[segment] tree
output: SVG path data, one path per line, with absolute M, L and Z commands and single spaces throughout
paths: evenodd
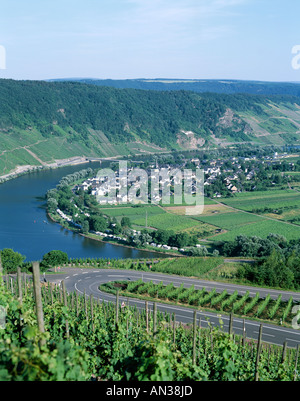
M 121 220 L 121 226 L 125 228 L 131 227 L 131 221 L 129 217 L 125 217 L 125 215 Z
M 188 234 L 183 232 L 184 233 L 179 233 L 171 236 L 169 241 L 169 245 L 175 247 L 182 248 L 188 245 L 190 239 Z
M 208 251 L 206 247 L 205 246 L 201 246 L 200 248 L 195 247 L 190 249 L 189 251 L 189 255 L 192 256 L 206 256 L 208 255 Z
M 284 259 L 278 251 L 274 249 L 271 254 L 260 267 L 259 271 L 261 274 L 258 278 L 261 282 L 261 284 L 266 284 L 272 287 L 277 287 L 287 289 L 293 289 L 294 285 L 293 286 L 294 277 L 293 273 L 286 264 Z
M 172 233 L 168 231 L 159 229 L 154 234 L 153 240 L 154 239 L 156 243 L 163 244 L 168 244 L 169 239 Z
M 26 257 L 17 252 L 15 252 L 11 249 L 6 248 L 1 251 L 1 257 L 3 269 L 8 273 L 12 273 L 17 271 L 17 268 L 21 266 Z
M 82 226 L 82 231 L 85 235 L 86 234 L 89 232 L 90 228 L 89 222 L 86 220 L 84 220 Z
M 111 228 L 112 232 L 114 235 L 118 235 L 122 232 L 122 228 L 120 224 L 118 223 L 113 223 L 112 225 L 111 223 Z
M 56 210 L 58 206 L 58 201 L 54 198 L 48 198 L 47 203 L 47 205 L 49 212 L 52 212 Z
M 266 257 L 265 259 L 254 264 L 246 264 L 238 270 L 238 274 L 239 278 L 245 278 L 250 281 L 256 283 L 260 285 L 267 286 L 275 288 L 290 289 L 295 289 L 295 278 L 291 264 L 291 260 L 288 264 L 281 253 L 281 252 L 274 248 L 270 256 Z
M 67 253 L 64 252 L 59 250 L 53 250 L 44 255 L 41 264 L 41 266 L 45 267 L 56 266 L 63 264 L 68 263 L 68 257 Z
M 108 225 L 107 220 L 102 216 L 92 216 L 89 218 L 90 228 L 90 229 L 96 231 L 100 232 L 104 232 L 107 229 Z

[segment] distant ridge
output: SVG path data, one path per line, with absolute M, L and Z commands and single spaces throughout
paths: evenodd
M 224 94 L 235 94 L 242 93 L 260 95 L 288 95 L 300 97 L 300 82 L 280 82 L 231 80 L 225 79 L 205 80 L 207 79 L 185 79 L 157 78 L 153 79 L 149 78 L 129 79 L 114 80 L 114 79 L 80 78 L 64 78 L 62 79 L 52 79 L 46 81 L 51 82 L 64 82 L 72 81 L 91 85 L 112 87 L 122 89 L 127 89 L 129 88 L 136 89 L 166 91 L 179 90 L 185 90 L 202 93 L 209 92 Z

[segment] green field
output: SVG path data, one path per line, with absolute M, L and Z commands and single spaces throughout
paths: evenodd
M 161 207 L 154 205 L 128 206 L 129 205 L 108 207 L 107 206 L 99 208 L 102 214 L 113 217 L 120 221 L 122 217 L 129 217 L 133 225 L 137 228 L 146 228 L 146 213 L 147 215 L 147 228 L 152 228 L 157 229 L 168 230 L 176 232 L 185 231 L 196 234 L 205 231 L 209 231 L 210 227 L 206 224 L 204 224 L 200 221 L 188 216 L 169 213 Z
M 262 238 L 266 238 L 270 233 L 274 233 L 282 235 L 288 240 L 296 239 L 300 239 L 300 226 L 293 225 L 288 223 L 277 221 L 264 219 L 258 222 L 254 222 L 251 224 L 247 224 L 234 228 L 226 233 L 221 234 L 214 237 L 214 239 L 218 240 L 222 240 L 229 241 L 234 240 L 236 236 L 240 235 L 253 236 L 257 236 Z
M 222 212 L 212 215 L 206 215 L 194 217 L 204 223 L 212 225 L 226 231 L 214 237 L 217 240 L 233 240 L 237 235 L 256 236 L 265 238 L 271 233 L 281 234 L 289 240 L 300 238 L 300 228 L 295 224 L 288 224 L 292 219 L 300 216 L 300 192 L 293 190 L 279 190 L 274 190 L 239 193 L 232 198 L 221 199 L 221 202 L 225 205 L 229 206 L 227 213 Z M 271 212 L 265 209 L 271 209 Z M 277 214 L 278 211 L 282 212 Z
M 222 202 L 229 206 L 239 209 L 251 212 L 255 209 L 262 209 L 266 207 L 277 209 L 275 208 L 292 207 L 296 208 L 300 207 L 300 192 L 292 190 L 270 190 L 266 191 L 248 192 L 242 193 L 238 193 L 235 197 L 221 200 Z
M 292 190 L 268 190 L 270 191 L 250 192 L 237 194 L 234 198 L 222 199 L 223 206 L 216 203 L 215 213 L 213 214 L 207 210 L 206 214 L 197 216 L 186 216 L 181 207 L 166 209 L 153 205 L 144 205 L 136 207 L 126 205 L 122 206 L 108 208 L 104 207 L 100 209 L 102 213 L 108 216 L 117 218 L 120 221 L 123 216 L 129 217 L 135 228 L 142 228 L 146 227 L 146 211 L 147 213 L 147 228 L 170 230 L 177 232 L 185 231 L 203 238 L 210 237 L 215 234 L 216 227 L 224 231 L 212 238 L 216 240 L 233 240 L 237 235 L 257 236 L 265 238 L 271 233 L 281 234 L 289 240 L 300 238 L 300 227 L 296 224 L 288 224 L 289 220 L 296 217 L 300 214 L 300 193 Z M 265 208 L 278 209 L 287 208 L 281 215 L 263 213 L 259 214 L 250 212 Z M 205 200 L 206 205 L 214 204 L 214 201 Z
M 152 227 L 157 229 L 168 230 L 173 230 L 174 232 L 178 232 L 193 228 L 202 225 L 199 221 L 193 219 L 186 216 L 179 216 L 169 213 L 164 213 L 166 214 L 152 215 L 148 216 L 148 227 Z M 145 217 L 141 218 L 133 219 L 132 222 L 137 225 L 141 226 L 145 226 Z
M 239 229 L 244 226 L 256 222 L 260 222 L 265 219 L 259 216 L 241 212 L 233 213 L 226 213 L 218 215 L 208 216 L 200 216 L 195 218 L 205 223 L 228 230 Z
M 120 206 L 116 208 L 115 207 L 111 208 L 102 208 L 101 211 L 103 214 L 112 217 L 121 217 L 125 216 L 130 218 L 131 219 L 137 219 L 141 218 L 145 218 L 146 214 L 146 212 L 148 216 L 165 214 L 166 212 L 161 208 L 157 206 L 151 205 L 142 205 L 144 206 L 134 207 L 136 206 L 122 207 Z

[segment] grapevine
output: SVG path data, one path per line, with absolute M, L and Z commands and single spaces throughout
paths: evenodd
M 158 312 L 156 308 L 147 306 L 140 312 L 136 308 L 120 304 L 118 296 L 115 303 L 104 303 L 90 296 L 66 292 L 64 285 L 58 286 L 41 286 L 41 304 L 44 321 L 44 332 L 39 329 L 36 303 L 38 298 L 31 281 L 25 280 L 0 285 L 0 305 L 6 305 L 7 314 L 5 327 L 0 329 L 0 380 L 37 381 L 88 381 L 92 380 L 111 381 L 131 380 L 172 381 L 202 380 L 209 381 L 253 381 L 256 377 L 253 372 L 258 372 L 259 380 L 274 381 L 284 381 L 300 380 L 298 373 L 299 369 L 296 350 L 290 349 L 287 354 L 283 347 L 276 346 L 258 347 L 250 340 L 244 344 L 237 335 L 234 339 L 217 327 L 208 329 L 202 328 L 196 323 L 200 317 L 195 310 L 195 320 L 190 326 L 179 325 L 173 317 Z M 202 290 L 202 299 L 213 301 L 225 294 L 216 295 L 215 291 L 206 292 Z M 131 283 L 127 283 L 133 288 L 147 285 L 149 289 L 155 285 L 150 282 L 144 284 L 140 281 L 136 287 Z M 289 301 L 285 311 L 289 311 L 293 301 Z M 190 294 L 195 295 L 190 287 Z

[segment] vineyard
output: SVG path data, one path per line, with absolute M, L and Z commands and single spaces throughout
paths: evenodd
M 141 296 L 146 299 L 150 298 L 154 301 L 163 301 L 191 307 L 227 313 L 233 313 L 239 316 L 259 319 L 263 321 L 270 321 L 277 324 L 285 323 L 290 326 L 292 322 L 292 318 L 291 309 L 299 303 L 294 303 L 292 297 L 287 301 L 283 301 L 281 294 L 277 299 L 273 300 L 269 294 L 265 298 L 261 298 L 258 292 L 255 297 L 250 297 L 248 290 L 242 297 L 237 291 L 230 294 L 225 290 L 218 294 L 215 289 L 208 291 L 204 288 L 200 290 L 194 288 L 194 284 L 187 289 L 183 285 L 176 287 L 172 283 L 165 285 L 161 282 L 157 285 L 151 281 L 145 282 L 141 279 L 133 282 L 120 282 L 122 290 L 120 294 L 124 296 Z M 108 283 L 101 286 L 101 290 L 113 293 L 117 291 L 114 283 Z
M 195 310 L 193 324 L 189 325 L 177 324 L 176 315 L 161 314 L 157 309 L 156 302 L 150 309 L 147 300 L 142 311 L 119 302 L 119 291 L 116 295 L 116 302 L 106 304 L 90 296 L 66 292 L 64 281 L 58 286 L 47 285 L 40 281 L 39 263 L 34 263 L 32 279 L 28 280 L 18 269 L 17 279 L 0 283 L 0 307 L 6 311 L 5 325 L 0 326 L 0 380 L 13 381 L 144 381 L 181 381 L 185 380 L 200 381 L 252 381 L 256 380 L 281 381 L 299 381 L 298 365 L 299 347 L 295 349 L 264 344 L 261 340 L 261 331 L 257 342 L 223 332 L 217 328 L 202 328 L 201 321 Z M 161 292 L 173 292 L 178 299 L 190 299 L 194 289 L 181 289 L 177 292 L 171 285 L 167 287 L 159 286 L 155 289 Z M 223 303 L 227 298 L 222 294 L 207 294 L 203 291 L 201 297 L 210 302 Z

